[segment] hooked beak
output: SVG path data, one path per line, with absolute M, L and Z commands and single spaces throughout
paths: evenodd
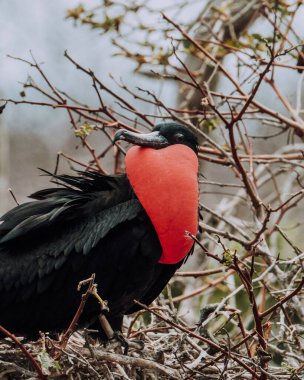
M 122 140 L 131 143 L 135 145 L 146 147 L 150 147 L 156 149 L 167 147 L 169 144 L 168 140 L 162 135 L 158 131 L 154 131 L 150 133 L 144 134 L 137 133 L 126 130 L 120 129 L 115 135 L 114 139 L 114 143 L 119 140 Z

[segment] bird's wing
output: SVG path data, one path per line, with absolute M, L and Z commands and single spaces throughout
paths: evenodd
M 62 186 L 59 188 L 52 188 L 39 191 L 31 195 L 30 198 L 36 199 L 36 202 L 28 202 L 16 207 L 8 212 L 0 218 L 0 243 L 11 242 L 23 236 L 34 235 L 50 227 L 64 223 L 70 223 L 76 220 L 80 221 L 100 212 L 108 209 L 119 204 L 132 199 L 132 191 L 128 181 L 125 175 L 117 176 L 104 176 L 98 173 L 86 172 L 80 172 L 81 176 L 77 177 L 71 176 L 55 176 L 53 182 Z
M 39 281 L 51 272 L 60 268 L 70 256 L 79 253 L 87 256 L 111 230 L 122 223 L 132 220 L 143 210 L 139 202 L 134 196 L 126 176 L 113 176 L 106 177 L 99 174 L 83 172 L 81 177 L 65 176 L 59 176 L 55 178 L 63 187 L 43 190 L 31 195 L 37 201 L 26 203 L 16 207 L 1 218 L 0 233 L 0 292 L 6 292 L 13 288 L 20 289 L 19 295 L 22 297 L 24 285 L 37 281 L 39 287 Z M 45 281 L 43 287 L 47 286 Z

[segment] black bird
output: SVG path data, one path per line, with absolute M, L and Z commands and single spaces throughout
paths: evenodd
M 194 134 L 182 126 L 174 123 L 165 123 L 156 126 L 150 134 L 138 134 L 124 130 L 117 132 L 115 140 L 123 140 L 138 145 L 129 150 L 126 157 L 126 174 L 105 176 L 93 171 L 78 172 L 78 176 L 49 174 L 60 187 L 41 190 L 29 196 L 35 200 L 15 207 L 0 218 L 0 318 L 0 324 L 13 333 L 31 337 L 36 337 L 39 331 L 59 331 L 68 327 L 80 303 L 82 293 L 77 291 L 79 281 L 86 279 L 94 273 L 100 296 L 108 301 L 109 310 L 106 314 L 113 330 L 121 329 L 123 315 L 131 313 L 139 309 L 134 303 L 134 298 L 148 305 L 156 298 L 193 248 L 193 242 L 185 233 L 185 229 L 196 235 L 198 221 L 197 140 Z M 98 303 L 92 296 L 88 301 L 79 321 L 80 326 L 95 326 L 101 309 Z

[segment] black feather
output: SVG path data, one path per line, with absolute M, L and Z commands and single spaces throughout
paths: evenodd
M 93 171 L 79 172 L 75 175 L 58 175 L 42 170 L 58 187 L 37 191 L 29 197 L 35 200 L 14 208 L 0 218 L 0 290 L 0 324 L 12 332 L 29 336 L 36 335 L 41 331 L 65 330 L 72 320 L 81 300 L 81 293 L 77 291 L 78 283 L 95 273 L 100 296 L 109 301 L 109 311 L 107 315 L 114 328 L 120 328 L 123 315 L 136 311 L 139 307 L 134 304 L 134 298 L 145 304 L 152 302 L 158 295 L 182 262 L 172 265 L 159 264 L 162 248 L 152 223 L 133 192 L 126 175 L 105 176 Z M 180 136 L 183 135 L 183 143 L 197 153 L 197 140 L 190 130 L 174 123 L 164 123 L 155 128 L 168 144 L 181 144 Z M 89 298 L 79 321 L 80 327 L 94 325 L 100 312 L 100 306 L 95 299 Z
M 32 201 L 16 207 L 1 217 L 0 234 L 0 323 L 14 332 L 25 334 L 35 334 L 40 330 L 48 331 L 67 327 L 77 309 L 81 298 L 77 288 L 78 282 L 95 273 L 101 296 L 109 301 L 110 310 L 108 318 L 113 321 L 121 320 L 121 315 L 136 309 L 132 300 L 138 299 L 145 303 L 150 302 L 157 296 L 180 264 L 170 266 L 157 263 L 162 251 L 159 241 L 153 226 L 135 195 L 125 175 L 113 176 L 106 176 L 93 172 L 78 172 L 79 176 L 53 175 L 45 171 L 60 187 L 41 190 L 31 195 Z M 90 301 L 80 321 L 80 325 L 87 325 L 95 321 L 100 309 L 96 302 Z

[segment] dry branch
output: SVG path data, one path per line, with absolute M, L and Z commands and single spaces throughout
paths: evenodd
M 292 98 L 278 79 L 278 69 L 298 75 L 297 70 L 303 67 L 296 62 L 302 53 L 301 31 L 296 30 L 294 20 L 302 11 L 303 4 L 299 2 L 264 1 L 256 0 L 248 2 L 235 14 L 232 0 L 209 1 L 190 19 L 183 17 L 183 10 L 197 2 L 180 0 L 171 6 L 162 8 L 163 21 L 159 23 L 160 13 L 149 0 L 144 4 L 135 6 L 133 2 L 103 2 L 102 6 L 89 10 L 85 4 L 69 11 L 68 17 L 106 33 L 113 33 L 115 46 L 120 54 L 136 63 L 136 70 L 163 83 L 174 81 L 181 93 L 179 97 L 188 100 L 195 92 L 199 101 L 168 106 L 162 96 L 142 86 L 141 77 L 134 77 L 134 87 L 113 79 L 113 87 L 104 84 L 99 75 L 65 52 L 64 56 L 74 68 L 90 79 L 95 103 L 88 106 L 65 92 L 64 83 L 53 83 L 32 55 L 30 60 L 15 58 L 32 69 L 43 83 L 27 80 L 23 89 L 38 96 L 16 99 L 4 99 L 7 103 L 64 110 L 83 149 L 90 154 L 90 162 L 84 162 L 75 155 L 59 152 L 55 172 L 59 170 L 60 160 L 66 160 L 79 167 L 106 173 L 110 172 L 107 166 L 110 160 L 116 173 L 122 171 L 121 158 L 126 151 L 120 144 L 112 145 L 114 132 L 120 127 L 139 132 L 153 127 L 156 122 L 173 120 L 191 128 L 199 137 L 199 156 L 203 178 L 199 177 L 201 192 L 201 236 L 192 236 L 198 248 L 188 267 L 177 272 L 172 280 L 171 290 L 150 307 L 142 306 L 146 312 L 140 312 L 128 319 L 125 326 L 129 337 L 140 337 L 146 344 L 142 353 L 131 352 L 130 357 L 118 355 L 111 346 L 105 352 L 94 342 L 91 350 L 73 342 L 74 336 L 67 342 L 81 313 L 82 304 L 64 338 L 66 348 L 59 359 L 64 368 L 72 373 L 76 367 L 93 378 L 98 373 L 111 380 L 116 377 L 136 378 L 135 366 L 144 377 L 150 370 L 163 378 L 207 379 L 220 378 L 298 379 L 304 374 L 304 368 L 299 359 L 303 354 L 300 322 L 304 321 L 302 278 L 304 259 L 302 240 L 303 230 L 304 148 L 303 139 L 304 131 L 302 95 L 303 73 Z M 219 305 L 202 323 L 202 328 L 211 339 L 197 334 L 198 310 L 210 304 Z M 255 33 L 249 27 L 252 17 L 262 19 L 269 26 L 270 34 Z M 140 14 L 144 7 L 151 17 L 157 15 L 157 28 Z M 102 150 L 96 143 L 93 137 L 101 134 L 107 143 Z M 137 24 L 130 26 L 126 20 L 129 14 L 136 15 Z M 17 360 L 14 371 L 25 367 Z M 134 30 L 138 31 L 139 41 L 134 40 Z M 215 77 L 230 85 L 218 88 L 222 84 Z M 91 358 L 91 351 L 102 364 Z M 237 21 L 248 19 L 241 27 Z M 199 63 L 195 68 L 191 63 L 192 59 Z M 269 353 L 276 353 L 269 363 Z M 263 91 L 269 91 L 262 102 Z M 215 350 L 211 357 L 208 353 L 210 348 Z M 277 102 L 284 107 L 283 111 L 277 107 Z M 203 29 L 204 38 L 199 37 Z

